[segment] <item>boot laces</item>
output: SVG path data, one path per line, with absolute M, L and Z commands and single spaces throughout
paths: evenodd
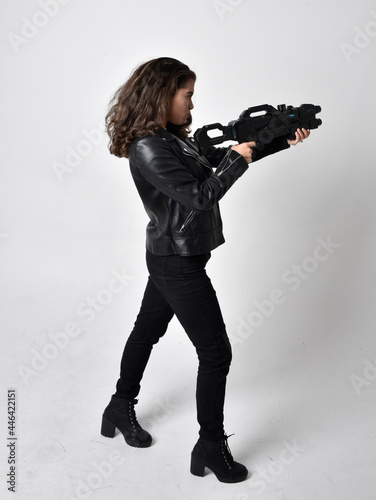
M 132 399 L 134 400 L 130 400 L 128 404 L 128 414 L 130 422 L 135 431 L 140 429 L 141 428 L 137 420 L 137 419 L 134 406 L 138 403 L 138 400 L 136 399 Z
M 235 434 L 232 434 L 228 436 L 226 435 L 222 438 L 220 442 L 221 452 L 223 456 L 225 462 L 229 469 L 231 470 L 233 465 L 234 460 L 232 456 L 231 451 L 228 444 L 228 438 Z

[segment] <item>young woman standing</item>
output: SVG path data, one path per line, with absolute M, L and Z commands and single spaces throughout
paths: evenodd
M 152 441 L 150 434 L 139 425 L 134 411 L 142 377 L 153 347 L 165 333 L 172 318 L 175 314 L 196 349 L 199 364 L 196 390 L 197 418 L 199 425 L 199 438 L 191 454 L 191 473 L 202 477 L 207 466 L 220 481 L 233 483 L 246 479 L 248 471 L 245 466 L 234 461 L 227 443 L 227 437 L 224 430 L 224 406 L 226 379 L 232 358 L 231 348 L 216 294 L 205 268 L 213 250 L 224 242 L 221 219 L 218 202 L 247 169 L 252 160 L 253 141 L 226 148 L 209 148 L 204 157 L 195 141 L 188 138 L 196 74 L 177 59 L 162 57 L 140 65 L 126 82 L 115 94 L 106 117 L 107 130 L 110 138 L 110 152 L 116 156 L 129 158 L 129 164 L 134 181 L 149 218 L 146 234 L 146 260 L 149 276 L 138 316 L 124 348 L 116 390 L 103 414 L 101 431 L 104 436 L 114 437 L 116 427 L 122 432 L 127 443 L 136 447 L 149 447 Z M 310 131 L 297 131 L 295 141 L 289 141 L 285 138 L 276 139 L 257 156 L 257 160 L 298 143 L 308 136 Z

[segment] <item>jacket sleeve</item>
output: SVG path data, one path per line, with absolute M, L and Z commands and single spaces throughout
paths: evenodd
M 219 147 L 211 146 L 207 148 L 207 150 L 205 156 L 213 168 L 218 168 L 222 160 L 226 154 L 228 150 L 228 147 Z
M 290 148 L 287 142 L 286 137 L 281 137 L 274 139 L 271 143 L 267 144 L 263 150 L 254 150 L 252 158 L 252 163 L 277 152 Z M 208 160 L 213 168 L 217 167 L 225 154 L 228 148 L 223 147 L 219 147 L 209 146 L 205 155 Z
M 130 160 L 134 161 L 141 176 L 165 195 L 193 210 L 202 211 L 211 209 L 225 194 L 235 182 L 248 168 L 248 164 L 242 156 L 231 149 L 227 150 L 215 173 L 211 172 L 210 177 L 203 181 L 199 181 L 191 172 L 189 167 L 185 165 L 174 152 L 169 144 L 161 138 L 148 136 L 135 142 L 133 151 L 130 151 Z

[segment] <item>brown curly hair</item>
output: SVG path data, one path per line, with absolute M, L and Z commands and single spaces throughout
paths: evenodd
M 128 157 L 129 146 L 137 136 L 156 135 L 156 131 L 166 123 L 166 118 L 172 97 L 178 89 L 183 87 L 186 82 L 190 79 L 196 80 L 196 75 L 188 66 L 173 58 L 164 57 L 154 59 L 142 64 L 134 70 L 130 77 L 115 93 L 109 105 L 109 110 L 105 119 L 106 129 L 110 139 L 108 146 L 111 154 L 120 157 Z M 167 129 L 182 139 L 189 135 L 191 119 L 183 125 L 177 126 L 167 122 Z

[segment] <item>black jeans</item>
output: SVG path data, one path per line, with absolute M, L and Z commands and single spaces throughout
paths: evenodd
M 224 416 L 223 408 L 224 404 L 226 380 L 232 357 L 231 348 L 215 291 L 205 270 L 206 264 L 210 258 L 210 253 L 194 256 L 171 255 L 167 256 L 157 256 L 147 252 L 147 266 L 150 274 L 138 316 L 125 346 L 121 362 L 120 377 L 116 386 L 116 395 L 128 399 L 134 398 L 139 394 L 141 380 L 153 346 L 166 332 L 169 322 L 175 314 L 195 347 L 199 362 L 196 391 L 197 419 L 200 426 L 200 438 L 218 441 L 224 434 L 223 422 Z

